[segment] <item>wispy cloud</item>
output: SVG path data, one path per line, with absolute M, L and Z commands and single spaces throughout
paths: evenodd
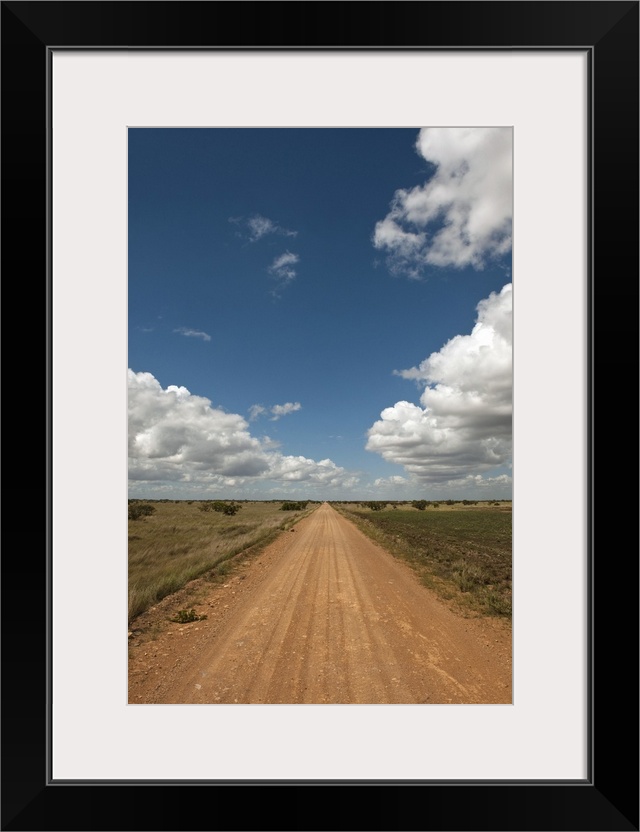
M 265 407 L 261 405 L 255 404 L 248 409 L 250 416 L 250 421 L 254 421 L 260 416 L 267 412 Z
M 294 267 L 299 261 L 299 256 L 287 250 L 286 252 L 275 258 L 268 270 L 270 274 L 277 278 L 280 282 L 280 286 L 285 285 L 296 278 L 297 273 Z
M 276 421 L 286 415 L 300 410 L 302 406 L 299 402 L 288 402 L 281 405 L 275 405 L 267 408 L 262 405 L 256 404 L 252 405 L 248 410 L 250 417 L 250 421 L 254 421 L 261 416 L 270 414 L 270 421 Z
M 211 336 L 205 332 L 188 328 L 183 327 L 172 330 L 176 333 L 182 334 L 183 336 L 188 337 L 199 338 L 206 342 L 211 341 Z
M 246 229 L 246 234 L 251 242 L 256 242 L 266 236 L 271 235 L 276 235 L 292 237 L 296 237 L 298 232 L 282 226 L 277 222 L 259 214 L 254 214 L 246 219 L 242 217 L 230 217 L 229 221 L 236 224 L 243 225 Z
M 269 411 L 273 414 L 270 420 L 275 421 L 284 416 L 301 409 L 301 405 L 298 401 L 294 403 L 288 402 L 282 405 L 275 405 Z

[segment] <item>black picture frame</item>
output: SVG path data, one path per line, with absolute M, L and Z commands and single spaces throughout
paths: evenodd
M 629 532 L 625 517 L 637 515 L 620 474 L 630 458 L 635 474 L 637 454 L 629 454 L 629 437 L 637 437 L 637 402 L 638 224 L 638 2 L 151 2 L 54 2 L 2 2 L 2 104 L 3 272 L 12 310 L 25 309 L 42 333 L 37 379 L 42 385 L 42 420 L 30 429 L 33 465 L 12 464 L 7 477 L 17 510 L 47 517 L 41 536 L 12 540 L 13 511 L 9 516 L 2 570 L 3 629 L 2 634 L 2 830 L 346 829 L 425 830 L 638 830 L 638 568 L 636 522 L 631 533 L 635 545 L 624 551 L 614 530 Z M 52 48 L 276 48 L 285 48 L 587 50 L 590 62 L 591 106 L 589 209 L 591 232 L 589 275 L 589 521 L 589 772 L 585 782 L 534 781 L 445 782 L 319 781 L 193 783 L 154 781 L 56 783 L 48 779 L 51 742 L 48 732 L 51 697 L 49 577 L 51 569 L 51 319 L 49 134 L 50 122 L 49 62 Z M 24 389 L 19 361 L 6 360 L 4 390 Z M 622 363 L 635 395 L 621 396 L 616 368 Z M 43 470 L 38 501 L 34 500 L 33 470 Z M 29 416 L 12 425 L 9 406 L 9 424 L 22 436 Z

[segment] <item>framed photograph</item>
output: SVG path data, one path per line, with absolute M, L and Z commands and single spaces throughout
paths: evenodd
M 610 520 L 627 512 L 628 499 L 617 483 L 629 450 L 615 448 L 612 438 L 628 439 L 626 402 L 609 396 L 611 367 L 629 365 L 628 334 L 638 329 L 638 2 L 274 3 L 2 2 L 4 267 L 31 310 L 38 296 L 45 361 L 41 381 L 46 392 L 45 493 L 37 511 L 47 516 L 42 543 L 18 559 L 4 554 L 3 829 L 189 829 L 207 826 L 244 829 L 638 830 L 637 550 L 623 557 Z M 435 128 L 499 129 L 511 137 L 513 153 L 513 584 L 513 697 L 505 703 L 388 705 L 132 704 L 127 691 L 127 545 L 123 504 L 127 498 L 128 269 L 132 170 L 141 171 L 156 151 L 147 144 L 131 148 L 132 131 L 222 131 L 255 137 L 300 128 L 310 131 L 405 131 L 417 136 Z M 285 243 L 265 261 L 272 297 L 287 291 L 300 262 L 291 221 L 229 214 L 230 227 L 253 242 L 269 233 Z M 380 230 L 379 253 L 397 256 L 391 267 L 409 269 L 407 207 L 395 193 L 392 245 Z M 211 333 L 187 319 L 171 323 L 176 340 L 206 344 Z M 291 402 L 252 404 L 251 418 L 279 419 L 301 408 Z M 157 173 L 133 184 L 146 189 L 139 204 L 152 205 Z M 149 266 L 145 291 L 152 293 L 163 264 L 158 256 Z M 331 156 L 347 190 L 351 181 L 336 149 Z M 350 297 L 348 314 L 362 318 L 369 307 Z M 15 492 L 23 505 L 32 482 L 23 476 Z M 611 644 L 623 644 L 630 665 L 623 669 Z M 230 161 L 230 148 L 219 142 L 210 149 Z M 314 164 L 308 149 L 297 162 L 301 170 Z M 482 175 L 491 170 L 491 159 L 479 154 Z M 189 139 L 178 152 L 197 157 Z M 499 232 L 490 228 L 490 245 L 500 247 Z M 637 413 L 631 410 L 631 435 L 637 435 Z

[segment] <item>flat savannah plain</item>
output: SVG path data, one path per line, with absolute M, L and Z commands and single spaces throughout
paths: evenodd
M 419 510 L 407 504 L 389 504 L 382 509 L 356 504 L 311 503 L 297 511 L 280 511 L 281 503 L 244 503 L 235 516 L 200 510 L 197 502 L 160 502 L 152 514 L 130 522 L 129 703 L 250 704 L 503 704 L 512 702 L 511 595 L 511 503 L 438 506 Z

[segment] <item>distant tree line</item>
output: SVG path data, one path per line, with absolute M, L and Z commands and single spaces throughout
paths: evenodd
M 344 500 L 337 500 L 327 501 L 332 505 L 356 505 L 363 508 L 368 508 L 375 511 L 380 511 L 390 505 L 393 508 L 409 505 L 421 511 L 430 507 L 437 508 L 441 505 L 451 506 L 455 505 L 474 506 L 480 504 L 499 506 L 501 503 L 492 498 L 488 500 L 473 500 L 465 499 L 459 500 L 449 499 L 437 501 L 420 500 L 380 501 Z M 505 500 L 504 502 L 510 502 L 510 500 Z
M 143 502 L 147 503 L 182 504 L 189 504 L 205 502 L 212 502 L 209 500 L 195 500 L 191 498 L 176 499 L 162 498 L 130 498 L 128 501 L 129 504 Z M 275 498 L 267 500 L 263 500 L 239 498 L 234 498 L 233 503 L 260 503 L 262 504 L 282 502 L 282 498 Z M 320 500 L 307 500 L 304 504 L 312 504 L 324 502 Z

